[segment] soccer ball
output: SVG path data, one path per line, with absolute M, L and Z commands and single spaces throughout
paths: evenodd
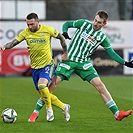
M 6 123 L 11 123 L 15 122 L 17 118 L 17 114 L 15 110 L 11 108 L 6 108 L 2 113 L 1 118 L 2 116 L 2 120 Z

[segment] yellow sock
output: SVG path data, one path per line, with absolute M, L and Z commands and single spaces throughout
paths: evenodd
M 38 86 L 40 94 L 42 98 L 46 105 L 46 109 L 47 108 L 53 107 L 51 105 L 51 99 L 49 90 L 47 86 L 45 85 L 47 84 L 39 84 Z
M 50 94 L 51 100 L 51 104 L 58 107 L 63 110 L 64 108 L 64 103 L 59 100 L 54 94 Z

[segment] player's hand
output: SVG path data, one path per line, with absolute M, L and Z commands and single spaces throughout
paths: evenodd
M 0 51 L 4 51 L 5 49 L 6 48 L 2 45 L 0 45 Z
M 72 40 L 71 39 L 68 34 L 67 32 L 63 32 L 63 34 L 62 34 L 65 38 L 66 39 Z
M 129 62 L 125 62 L 124 65 L 128 67 L 133 68 L 133 60 Z
M 68 53 L 66 52 L 64 53 L 63 53 L 62 57 L 62 61 L 67 61 L 68 59 Z

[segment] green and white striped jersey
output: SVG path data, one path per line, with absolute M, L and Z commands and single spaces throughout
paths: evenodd
M 104 49 L 107 49 L 111 47 L 110 42 L 108 38 L 103 32 L 102 30 L 94 31 L 93 28 L 93 23 L 89 21 L 84 19 L 80 19 L 73 22 L 73 27 L 78 29 L 75 32 L 74 36 L 73 36 L 68 49 L 69 60 L 82 63 L 83 62 L 88 60 L 92 54 L 97 48 L 100 44 Z

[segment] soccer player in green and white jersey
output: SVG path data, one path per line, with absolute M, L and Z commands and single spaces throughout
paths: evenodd
M 132 114 L 132 110 L 126 111 L 119 111 L 119 110 L 114 100 L 113 100 L 111 95 L 104 84 L 101 80 L 97 72 L 93 66 L 90 60 L 90 58 L 93 53 L 98 47 L 98 46 L 102 46 L 107 52 L 113 60 L 117 61 L 117 62 L 126 66 L 129 67 L 133 68 L 133 61 L 127 62 L 118 55 L 111 47 L 110 42 L 108 38 L 102 31 L 102 27 L 106 25 L 108 17 L 108 16 L 107 12 L 103 11 L 98 11 L 95 16 L 94 21 L 93 23 L 87 20 L 83 19 L 78 20 L 74 21 L 68 21 L 63 24 L 63 34 L 66 39 L 70 39 L 70 38 L 67 32 L 69 28 L 75 28 L 77 29 L 74 34 L 70 42 L 70 44 L 68 50 L 68 61 L 63 61 L 59 63 L 55 72 L 55 74 L 49 87 L 50 92 L 51 92 L 64 80 L 69 80 L 72 73 L 75 72 L 83 81 L 87 81 L 94 86 L 99 93 L 103 100 L 105 104 L 106 104 L 113 114 L 116 120 L 120 120 L 119 121 L 128 116 Z
M 45 101 L 46 107 L 47 115 L 46 117 L 47 121 L 52 121 L 54 118 L 53 110 L 52 109 L 52 105 L 54 105 L 62 109 L 65 116 L 65 119 L 68 120 L 70 119 L 69 110 L 70 106 L 67 104 L 62 103 L 55 95 L 49 93 L 48 86 L 48 84 L 51 80 L 53 73 L 54 67 L 52 55 L 51 42 L 51 37 L 59 39 L 63 50 L 62 60 L 66 60 L 68 59 L 67 54 L 67 48 L 66 44 L 65 39 L 59 32 L 58 30 L 57 30 L 53 27 L 46 25 L 41 25 L 37 14 L 35 13 L 29 13 L 26 18 L 27 28 L 20 33 L 14 40 L 4 45 L 0 45 L 0 51 L 4 51 L 4 50 L 12 48 L 17 45 L 24 40 L 26 40 L 27 44 L 27 46 L 30 56 L 32 72 L 32 76 L 34 83 L 35 86 L 41 97 L 41 99 L 39 99 L 39 103 L 40 101 L 42 102 L 38 104 L 44 104 Z M 31 116 L 28 120 L 28 122 L 35 122 L 39 115 L 39 113 L 36 109 L 32 114 Z

